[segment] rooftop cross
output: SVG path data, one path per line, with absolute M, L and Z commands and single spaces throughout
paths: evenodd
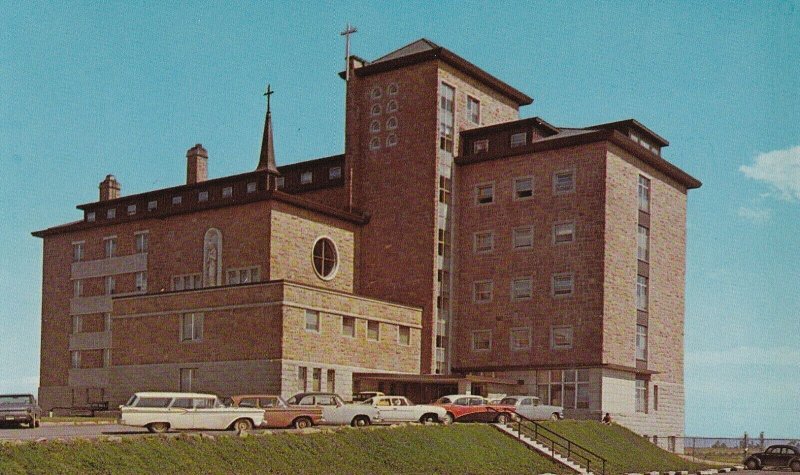
M 345 76 L 346 81 L 349 80 L 349 74 L 350 42 L 350 35 L 357 32 L 357 28 L 353 27 L 348 23 L 345 30 L 339 34 L 346 37 L 345 58 L 346 61 Z
M 270 114 L 270 100 L 271 96 L 274 92 L 271 88 L 270 84 L 268 84 L 266 91 L 263 95 L 267 97 L 267 114 Z

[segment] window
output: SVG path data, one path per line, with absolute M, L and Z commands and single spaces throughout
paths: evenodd
M 400 325 L 398 328 L 398 343 L 402 345 L 410 345 L 410 327 Z
M 648 309 L 648 278 L 640 275 L 637 276 L 636 295 L 636 304 L 638 310 L 647 311 Z
M 80 315 L 73 315 L 72 320 L 72 333 L 74 334 L 81 333 L 82 331 L 82 316 Z
M 537 375 L 538 394 L 541 401 L 545 404 L 561 405 L 565 408 L 572 409 L 589 409 L 589 371 L 585 369 L 567 369 L 565 370 L 551 370 L 539 371 Z
M 83 260 L 84 250 L 84 242 L 77 242 L 72 244 L 73 248 L 73 262 L 78 262 Z
M 387 93 L 390 95 L 396 95 L 399 91 L 399 86 L 395 83 L 391 83 L 387 88 Z
M 381 145 L 381 139 L 378 137 L 373 137 L 370 141 L 369 146 L 370 150 L 376 150 L 380 149 Z
M 370 124 L 370 132 L 373 133 L 379 133 L 381 129 L 379 120 L 373 120 Z
M 557 224 L 553 226 L 553 244 L 560 244 L 574 242 L 575 238 L 575 225 L 574 221 L 569 223 L 565 223 Z
M 180 368 L 180 392 L 189 392 L 193 391 L 194 380 L 196 379 L 197 368 Z
M 153 200 L 148 202 L 148 208 L 147 206 L 148 211 L 152 211 L 156 210 L 158 205 L 158 201 L 157 200 Z
M 533 177 L 520 177 L 514 179 L 513 183 L 514 193 L 514 200 L 524 200 L 529 199 L 533 197 Z
M 638 204 L 639 210 L 648 213 L 650 212 L 650 180 L 645 177 L 640 175 L 638 178 Z
M 553 326 L 551 327 L 550 344 L 552 350 L 571 349 L 573 346 L 573 326 Z
M 636 394 L 635 398 L 636 406 L 636 412 L 647 413 L 647 380 L 637 378 L 635 382 L 635 388 Z
M 377 99 L 381 97 L 382 96 L 382 92 L 380 87 L 376 86 L 371 90 L 370 97 L 373 99 Z
M 117 244 L 116 237 L 108 237 L 104 239 L 104 243 L 105 257 L 108 258 L 115 257 L 116 255 Z
M 147 272 L 137 272 L 135 275 L 135 288 L 137 292 L 147 292 Z
M 439 178 L 439 200 L 441 203 L 448 204 L 450 203 L 451 187 L 451 178 L 440 175 Z
M 222 197 L 224 198 L 228 198 L 232 196 L 233 192 L 233 188 L 230 186 L 226 187 L 224 187 L 222 191 Z
M 513 279 L 512 284 L 512 300 L 526 300 L 532 298 L 532 277 L 523 277 L 519 278 Z
M 437 251 L 439 256 L 443 256 L 448 255 L 449 257 L 449 248 L 450 244 L 447 238 L 447 234 L 445 230 L 439 227 L 438 232 Z
M 103 367 L 109 367 L 111 364 L 111 350 L 107 348 L 102 350 L 103 356 Z
M 643 226 L 639 225 L 638 227 L 637 242 L 637 255 L 638 259 L 645 262 L 649 262 L 649 229 Z
M 533 247 L 533 226 L 527 226 L 525 227 L 514 228 L 512 231 L 512 243 L 514 249 L 529 249 Z
M 439 132 L 440 140 L 439 146 L 441 150 L 452 153 L 454 148 L 454 103 L 455 89 L 445 83 L 441 83 L 440 96 L 439 118 L 440 122 Z
M 476 186 L 476 204 L 490 204 L 494 202 L 494 184 L 484 184 Z
M 374 321 L 367 321 L 367 339 L 377 341 L 380 339 L 380 322 Z
M 378 104 L 374 104 L 371 109 L 371 115 L 373 116 L 377 116 L 381 114 L 382 112 L 381 106 Z
M 512 328 L 510 331 L 510 347 L 512 351 L 519 351 L 529 349 L 531 348 L 531 328 Z
M 481 330 L 477 331 L 472 331 L 472 351 L 487 351 L 491 350 L 491 330 Z
M 474 124 L 480 124 L 480 101 L 474 97 L 467 95 L 467 105 L 466 109 L 467 119 Z
M 552 294 L 556 297 L 573 295 L 574 290 L 574 280 L 572 274 L 556 274 L 552 276 Z
M 114 276 L 107 276 L 105 279 L 105 291 L 106 295 L 111 295 L 115 294 L 116 290 L 115 285 L 115 280 Z
M 182 204 L 182 196 L 173 196 L 172 199 L 172 205 L 176 206 Z
M 321 378 L 322 372 L 321 368 L 313 368 L 312 373 L 312 391 L 319 392 L 321 391 Z
M 658 385 L 654 385 L 653 388 L 653 410 L 656 411 L 658 410 L 658 398 L 659 394 L 658 389 Z
M 276 189 L 283 189 L 285 185 L 285 177 L 276 177 L 275 182 Z
M 194 342 L 201 341 L 203 337 L 203 313 L 190 313 L 181 315 L 181 342 Z
M 636 360 L 647 360 L 647 327 L 643 325 L 636 325 Z
M 329 180 L 333 180 L 340 179 L 342 176 L 342 168 L 337 166 L 338 167 L 333 167 L 329 168 Z
M 248 184 L 247 182 L 247 187 L 246 189 L 247 193 L 253 193 L 257 191 L 257 182 L 249 182 Z
M 485 153 L 489 151 L 489 139 L 483 139 L 481 140 L 477 140 L 473 142 L 473 154 Z
M 130 215 L 135 215 L 137 210 L 137 206 L 134 204 L 127 206 L 127 214 Z
M 395 117 L 391 117 L 387 120 L 386 125 L 386 129 L 389 130 L 393 130 L 397 128 L 398 124 L 397 118 Z
M 114 219 L 116 216 L 116 209 L 114 208 L 112 208 L 107 210 L 107 219 Z
M 260 267 L 256 266 L 256 267 L 228 269 L 226 275 L 228 285 L 233 285 L 249 283 L 260 281 Z
M 494 232 L 490 231 L 483 232 L 479 232 L 474 234 L 474 252 L 479 253 L 487 253 L 491 252 L 494 248 Z
M 307 383 L 307 368 L 300 366 L 298 369 L 298 389 L 301 391 L 307 391 L 308 386 Z
M 301 184 L 311 184 L 313 181 L 313 172 L 311 171 L 306 171 L 301 173 L 301 175 L 300 180 Z
M 516 133 L 511 135 L 510 142 L 510 147 L 513 148 L 525 145 L 527 142 L 527 132 L 522 132 L 520 133 Z
M 398 144 L 397 134 L 389 134 L 387 137 L 386 142 L 386 146 L 388 147 L 392 147 Z
M 397 111 L 398 109 L 398 105 L 396 101 L 392 100 L 387 103 L 386 110 L 387 113 L 392 113 Z
M 172 290 L 177 291 L 198 289 L 202 287 L 202 281 L 201 274 L 197 273 L 198 274 L 191 274 L 172 276 Z
M 493 281 L 478 281 L 474 282 L 473 289 L 473 298 L 475 303 L 486 303 L 491 301 L 493 296 Z
M 575 191 L 575 174 L 574 170 L 567 170 L 554 173 L 553 178 L 553 188 L 554 194 L 561 194 L 570 193 Z
M 336 379 L 335 370 L 331 369 L 327 370 L 327 380 L 326 382 L 327 386 L 326 390 L 331 393 L 335 393 L 336 389 L 336 383 L 335 385 Z
M 148 252 L 148 233 L 144 232 L 140 232 L 135 234 L 135 245 L 137 253 L 143 253 Z
M 87 212 L 86 215 L 86 221 L 89 222 L 95 222 L 96 220 L 96 212 L 92 211 L 93 212 Z
M 320 333 L 320 317 L 319 312 L 310 310 L 305 310 L 305 330 Z
M 342 316 L 342 335 L 353 338 L 356 336 L 356 321 L 354 317 Z
M 202 191 L 198 193 L 198 201 L 200 202 L 204 202 L 208 201 L 209 194 L 208 191 Z
M 71 356 L 71 368 L 76 369 L 80 368 L 80 352 L 78 351 L 72 351 L 70 352 Z
M 317 240 L 313 248 L 313 264 L 317 276 L 325 280 L 333 279 L 337 270 L 338 264 L 337 252 L 333 241 L 326 237 L 322 237 Z
M 75 280 L 74 282 L 73 280 L 74 288 L 74 292 L 73 297 L 77 298 L 82 296 L 83 287 L 82 282 L 81 280 Z

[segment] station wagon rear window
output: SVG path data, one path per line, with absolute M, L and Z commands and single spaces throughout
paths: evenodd
M 192 408 L 192 399 L 190 398 L 176 398 L 173 403 L 171 407 L 174 408 L 182 408 L 188 409 Z
M 140 397 L 135 403 L 135 407 L 154 408 L 165 408 L 169 406 L 173 398 L 157 397 Z

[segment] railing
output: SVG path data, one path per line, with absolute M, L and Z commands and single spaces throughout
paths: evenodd
M 569 459 L 577 459 L 579 463 L 583 461 L 587 471 L 592 472 L 592 465 L 601 469 L 600 474 L 605 475 L 607 460 L 599 455 L 538 423 L 521 415 L 515 414 L 516 420 L 511 424 L 516 424 L 518 440 L 522 438 L 523 432 L 527 435 L 532 435 L 534 440 L 550 448 L 551 454 L 554 458 L 556 453 L 565 456 Z

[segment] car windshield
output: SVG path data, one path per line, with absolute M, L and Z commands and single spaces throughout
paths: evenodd
M 360 402 L 360 404 L 368 405 L 372 405 L 374 402 L 374 398 L 370 398 Z M 355 400 L 353 401 L 357 402 L 359 401 Z
M 0 405 L 9 405 L 28 404 L 32 404 L 32 397 L 28 395 L 13 395 L 9 396 L 0 396 Z
M 448 404 L 452 403 L 451 399 L 448 397 L 442 397 L 435 401 L 435 403 L 440 404 Z
M 512 397 L 508 397 L 500 400 L 499 403 L 501 405 L 516 405 L 517 401 L 517 399 Z

